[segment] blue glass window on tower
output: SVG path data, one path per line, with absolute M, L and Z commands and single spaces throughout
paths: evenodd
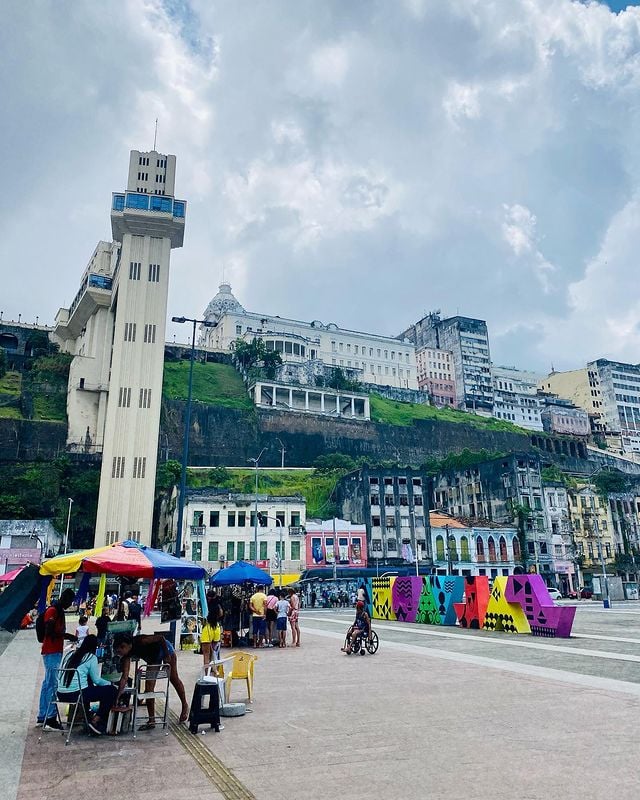
M 158 196 L 150 196 L 150 210 L 155 211 L 171 213 L 172 208 L 172 200 L 169 198 Z
M 125 199 L 125 195 L 113 195 L 113 210 L 119 211 L 123 211 L 124 207 Z
M 127 193 L 126 198 L 126 207 L 128 208 L 148 210 L 149 206 L 149 196 L 141 193 Z
M 176 200 L 173 205 L 173 217 L 179 217 L 183 218 L 185 215 L 185 202 Z

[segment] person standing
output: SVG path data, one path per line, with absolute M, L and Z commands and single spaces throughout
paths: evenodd
M 220 625 L 219 606 L 213 605 L 208 608 L 208 614 L 204 625 L 201 632 L 200 641 L 204 664 L 205 668 L 210 662 L 219 660 L 220 654 L 221 627 Z
M 69 588 L 63 591 L 59 599 L 46 610 L 43 616 L 44 630 L 41 652 L 44 666 L 45 674 L 40 693 L 37 726 L 42 725 L 44 730 L 60 730 L 61 726 L 57 716 L 47 717 L 50 705 L 55 699 L 57 680 L 57 671 L 60 667 L 65 640 L 73 642 L 78 641 L 75 635 L 66 633 L 66 625 L 65 610 L 70 607 L 75 596 L 75 591 Z
M 281 592 L 277 601 L 276 612 L 277 614 L 276 625 L 279 641 L 278 646 L 281 648 L 286 648 L 287 619 L 289 615 L 291 606 L 289 602 L 286 598 L 284 592 Z
M 111 619 L 107 605 L 105 604 L 102 611 L 102 615 L 100 617 L 96 618 L 95 625 L 98 637 L 99 644 L 103 644 L 107 638 L 108 626 L 111 621 Z
M 136 622 L 136 626 L 132 633 L 141 632 L 141 623 L 142 607 L 139 602 L 137 594 L 133 594 L 128 603 L 128 619 Z
M 299 647 L 300 645 L 300 632 L 298 619 L 300 604 L 298 595 L 292 587 L 289 591 L 289 605 L 290 603 L 289 619 L 291 627 L 292 637 L 292 646 Z
M 249 603 L 252 614 L 252 620 L 254 644 L 254 649 L 263 645 L 266 633 L 266 610 L 267 596 L 261 591 L 262 587 L 257 587 L 257 591 L 251 596 Z
M 274 633 L 275 633 L 277 617 L 277 607 L 281 592 L 276 592 L 276 589 L 271 589 L 268 594 L 266 604 L 267 643 L 267 646 L 273 646 Z
M 311 593 L 310 597 L 311 601 L 311 607 L 315 609 L 317 599 L 317 595 L 315 590 L 312 590 Z

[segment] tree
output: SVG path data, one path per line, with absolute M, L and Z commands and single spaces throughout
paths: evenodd
M 554 464 L 544 467 L 541 471 L 541 476 L 543 483 L 561 483 L 566 488 L 571 487 L 575 487 L 577 484 L 573 478 Z
M 249 342 L 238 337 L 232 344 L 231 347 L 236 362 L 244 371 L 248 375 L 252 374 L 261 369 L 264 371 L 266 377 L 270 379 L 274 379 L 277 373 L 277 369 L 282 363 L 282 358 L 278 351 L 268 351 L 263 340 L 255 337 Z
M 231 479 L 231 474 L 227 468 L 223 466 L 211 468 L 208 473 L 208 479 L 211 485 L 216 486 L 220 486 L 227 485 Z
M 325 379 L 324 385 L 328 388 L 332 388 L 338 391 L 347 391 L 356 392 L 361 390 L 361 385 L 358 381 L 347 378 L 343 370 L 339 367 L 334 367 L 329 377 Z
M 358 465 L 351 456 L 340 453 L 329 453 L 317 457 L 313 463 L 314 468 L 318 474 L 324 474 L 338 470 L 347 472 L 356 469 Z
M 176 460 L 170 460 L 158 465 L 156 473 L 156 490 L 165 491 L 170 489 L 179 482 L 181 474 L 181 463 Z
M 607 500 L 610 494 L 625 493 L 629 487 L 629 478 L 623 473 L 616 469 L 607 469 L 599 472 L 593 479 L 593 483 L 599 496 Z

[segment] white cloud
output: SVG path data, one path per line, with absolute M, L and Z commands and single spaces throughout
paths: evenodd
M 273 0 L 267 4 L 202 0 L 128 0 L 118 6 L 63 0 L 55 7 L 32 3 L 6 5 L 0 36 L 0 65 L 11 80 L 3 83 L 4 207 L 0 222 L 0 262 L 30 275 L 3 285 L 3 315 L 53 319 L 57 306 L 72 300 L 83 267 L 97 240 L 109 236 L 109 192 L 123 187 L 128 149 L 151 146 L 155 118 L 159 117 L 159 148 L 178 155 L 177 193 L 189 201 L 185 248 L 174 253 L 169 312 L 197 314 L 216 291 L 223 267 L 246 308 L 309 319 L 329 317 L 352 327 L 396 333 L 431 307 L 488 319 L 495 358 L 525 367 L 570 366 L 603 354 L 637 360 L 639 307 L 634 286 L 640 170 L 638 96 L 640 77 L 640 9 L 613 14 L 604 5 L 563 0 L 409 0 L 396 4 Z

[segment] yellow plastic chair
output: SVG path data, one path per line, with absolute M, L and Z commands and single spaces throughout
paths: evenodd
M 257 655 L 241 651 L 233 654 L 233 661 L 230 669 L 225 676 L 225 688 L 226 702 L 230 703 L 230 691 L 232 680 L 246 680 L 249 703 L 253 702 L 253 688 L 254 662 L 258 659 Z

